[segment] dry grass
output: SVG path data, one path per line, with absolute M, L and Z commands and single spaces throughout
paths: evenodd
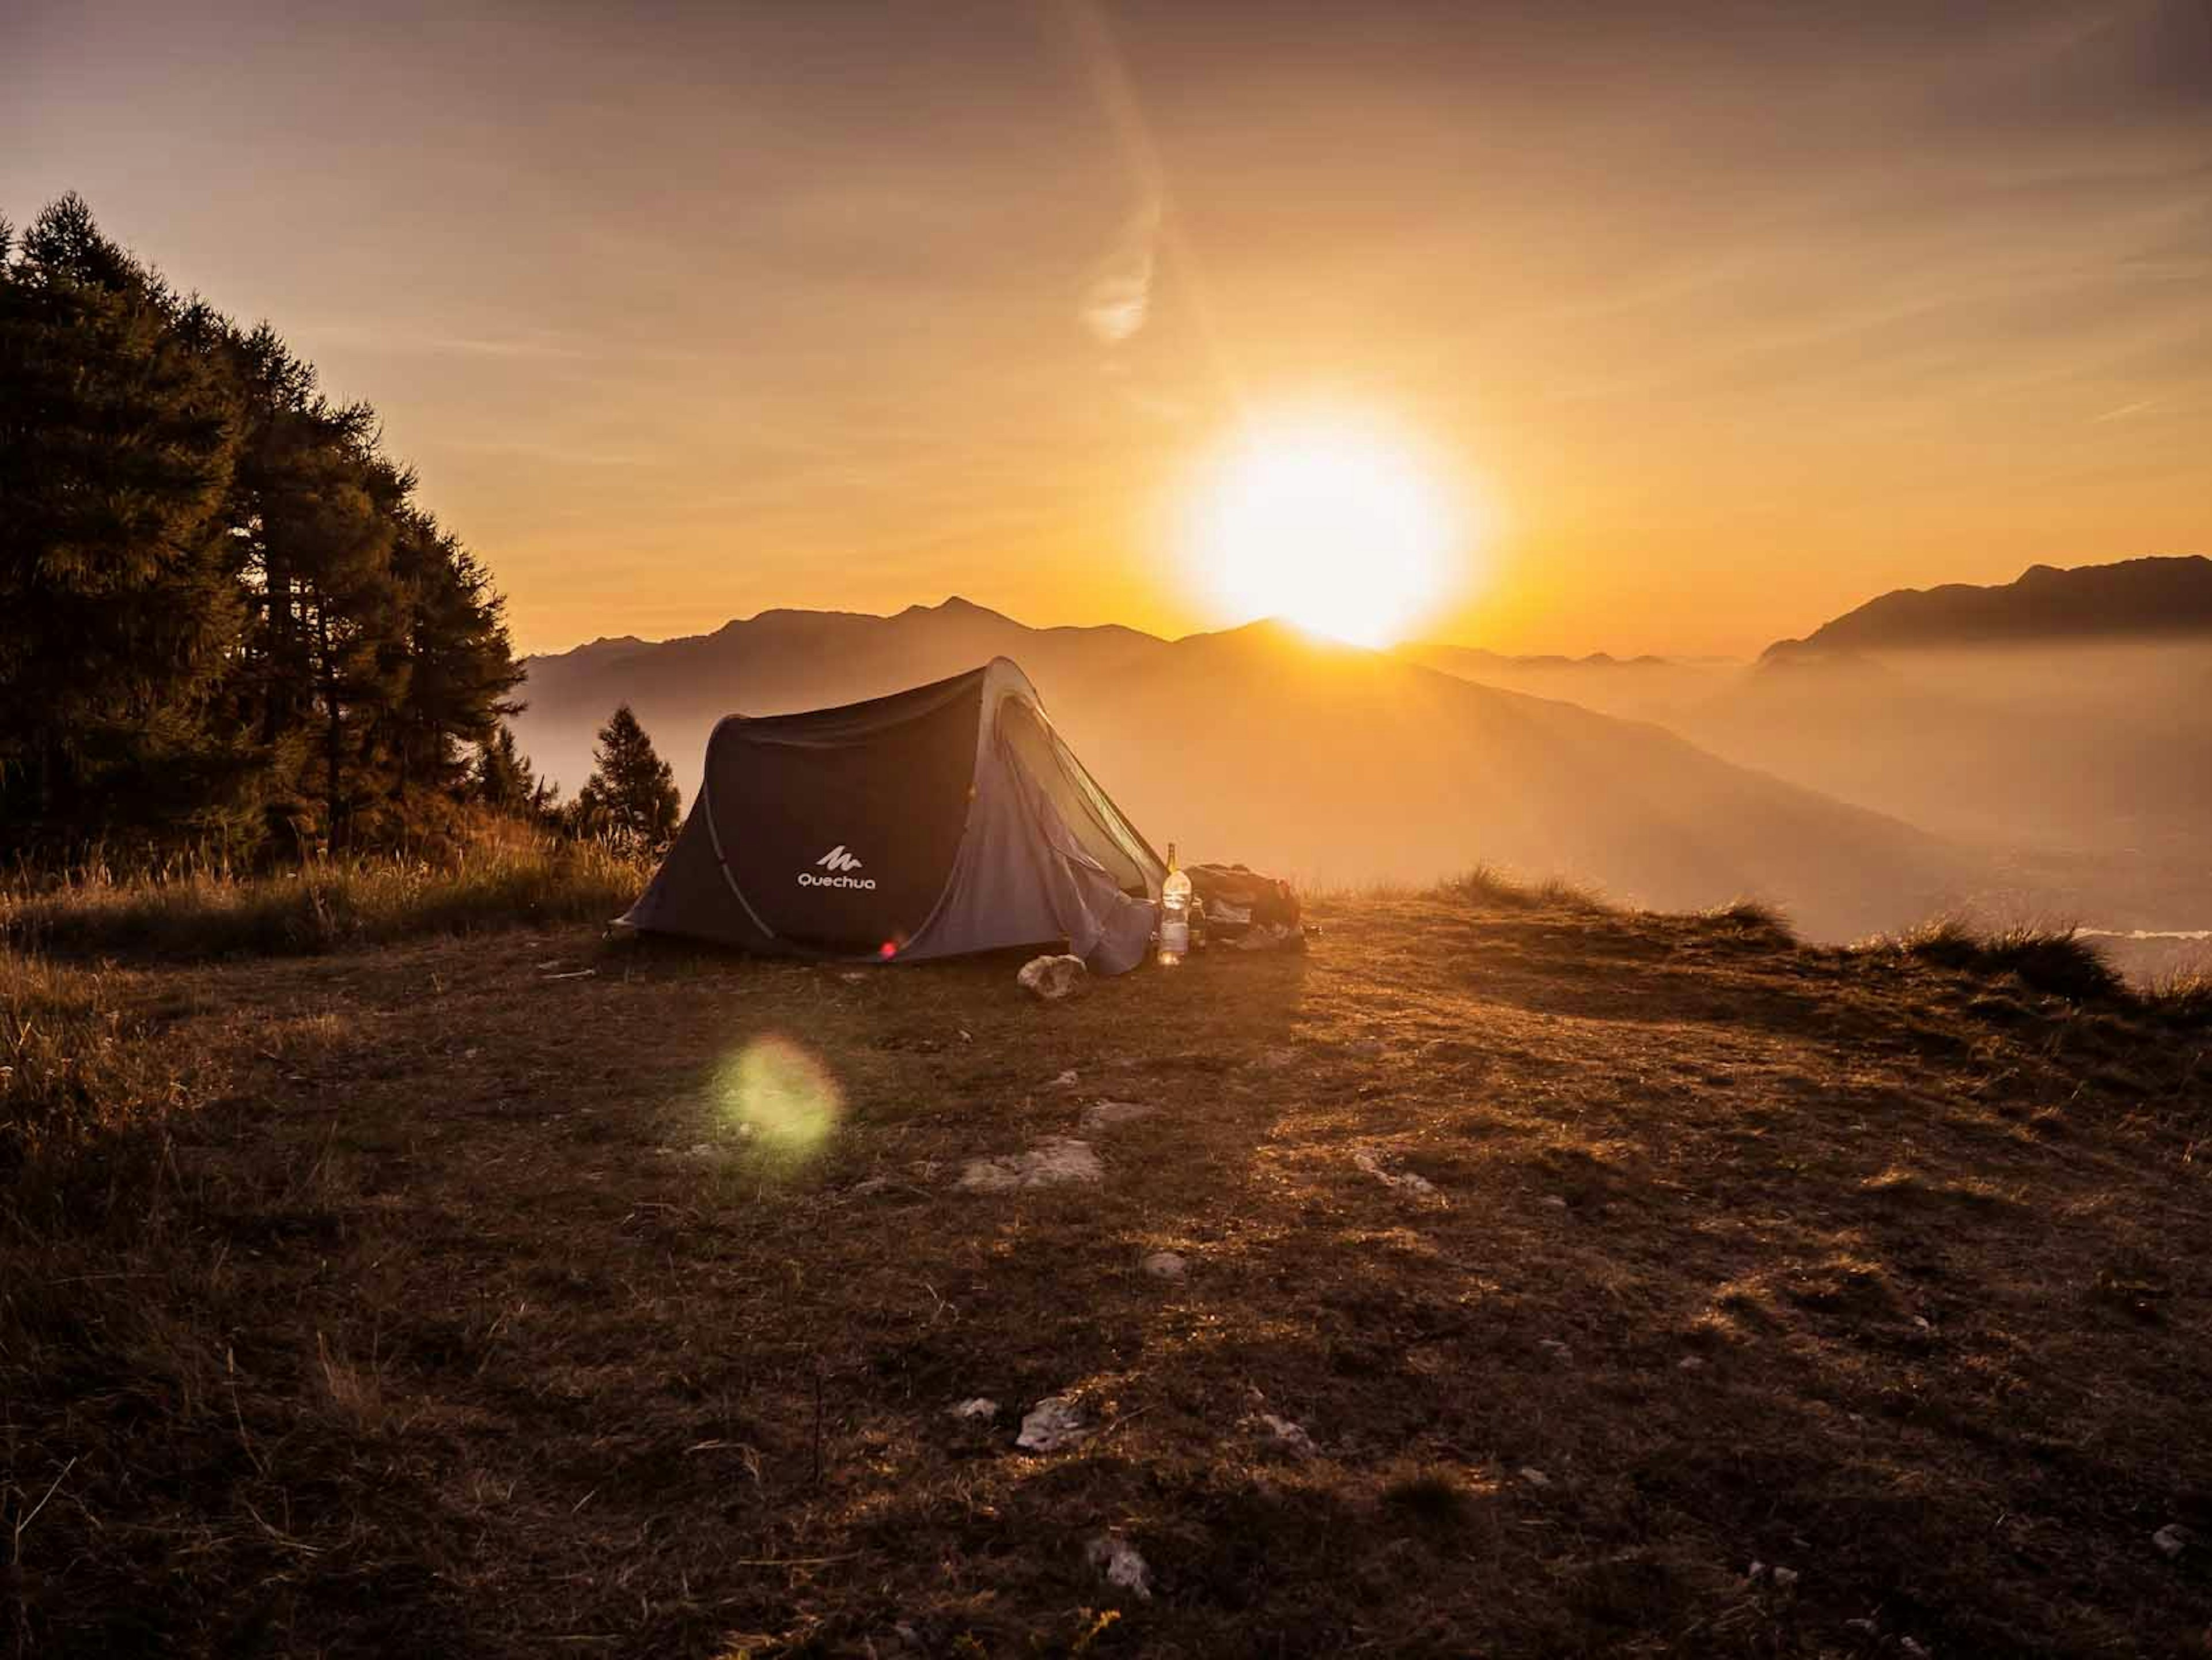
M 1871 941 L 1870 949 L 1896 952 L 1943 966 L 1988 976 L 2014 976 L 2030 989 L 2079 1001 L 2115 999 L 2125 992 L 2125 983 L 2100 949 L 2074 927 L 2022 923 L 1983 933 L 1957 915 L 1933 919 L 1898 939 Z
M 603 844 L 512 831 L 435 860 L 381 855 L 320 861 L 265 873 L 193 862 L 120 875 L 96 861 L 58 877 L 21 872 L 0 891 L 0 939 L 25 948 L 83 956 L 116 955 L 177 958 L 315 953 L 345 946 L 389 942 L 410 937 L 612 917 L 629 905 L 651 873 L 647 865 Z
M 116 971 L 58 965 L 0 948 L 0 1178 L 33 1164 L 48 1165 L 92 1139 L 137 1124 L 159 1123 L 185 1098 L 184 1085 L 152 1041 L 152 1029 L 130 976 Z
M 0 1231 L 0 1638 L 24 1654 L 1248 1655 L 1381 1653 L 1826 1655 L 2171 1654 L 2200 1640 L 2209 1601 L 2204 1558 L 2166 1559 L 2149 1535 L 2172 1522 L 2212 1537 L 2212 1292 L 2204 1277 L 2207 1031 L 2124 1000 L 2077 1003 L 1912 952 L 1790 949 L 1754 918 L 1607 915 L 1558 905 L 1428 896 L 1322 908 L 1325 932 L 1305 955 L 1210 954 L 1045 1008 L 1014 995 L 1006 962 L 860 971 L 595 945 L 591 928 L 422 941 L 297 962 L 219 962 L 103 981 L 76 1031 L 113 1031 L 190 1100 L 131 1199 Z M 1101 1096 L 1159 1110 L 1094 1134 L 1103 1185 L 982 1195 L 956 1189 L 961 1163 L 1071 1134 Z M 1064 1453 L 1017 1451 L 1018 1417 L 1046 1395 L 1074 1395 L 1097 1433 Z M 1149 1598 L 1109 1583 L 1087 1548 L 1110 1531 L 1151 1564 Z M 975 1395 L 1005 1405 L 989 1426 L 946 1414 Z M 1163 1249 L 1188 1259 L 1179 1282 L 1139 1267 Z

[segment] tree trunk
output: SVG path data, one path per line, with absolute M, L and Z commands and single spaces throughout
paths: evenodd
M 319 605 L 317 611 L 318 635 L 322 660 L 326 720 L 326 842 L 334 850 L 337 845 L 342 744 L 342 709 L 337 669 L 331 647 L 327 611 Z

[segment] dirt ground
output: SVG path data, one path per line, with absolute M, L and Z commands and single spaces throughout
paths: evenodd
M 149 1198 L 70 1244 L 13 1253 L 0 1395 L 9 1637 L 21 1654 L 860 1655 L 2202 1654 L 2212 1610 L 2212 1312 L 2206 1270 L 2212 1037 L 1876 954 L 1795 949 L 1755 924 L 1395 898 L 1328 907 L 1305 955 L 1211 954 L 1046 1007 L 1016 992 L 1011 960 L 861 970 L 601 944 L 588 927 L 135 974 L 131 992 L 210 1103 L 179 1120 Z M 1079 1140 L 1101 1179 L 1022 1187 L 1020 1164 L 962 1180 L 970 1164 Z M 1064 1396 L 1083 1438 L 1050 1453 L 1017 1447 L 1024 1415 Z

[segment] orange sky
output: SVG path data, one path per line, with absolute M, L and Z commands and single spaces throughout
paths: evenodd
M 1887 588 L 2212 545 L 2212 21 L 2196 0 L 1827 3 L 1643 4 L 698 6 L 398 9 L 280 25 L 252 5 L 29 3 L 7 9 L 0 209 L 18 222 L 64 188 L 82 191 L 112 234 L 235 314 L 271 318 L 340 394 L 370 398 L 434 508 L 498 573 L 520 646 L 555 649 L 602 633 L 693 633 L 775 605 L 887 610 L 957 592 L 1035 623 L 1121 621 L 1171 634 L 1228 622 L 1171 558 L 1170 530 L 1200 458 L 1243 414 L 1329 400 L 1407 428 L 1498 518 L 1468 594 L 1425 631 L 1503 649 L 1747 654 Z

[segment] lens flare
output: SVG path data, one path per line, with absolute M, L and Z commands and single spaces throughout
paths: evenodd
M 720 1122 L 743 1140 L 754 1157 L 772 1169 L 787 1172 L 802 1167 L 820 1152 L 836 1127 L 842 1112 L 842 1093 L 830 1072 L 815 1055 L 791 1039 L 770 1035 L 750 1042 L 717 1070 L 711 1090 Z

